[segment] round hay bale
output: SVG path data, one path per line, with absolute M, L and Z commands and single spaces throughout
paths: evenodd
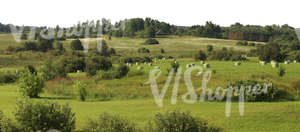
M 272 59 L 271 64 L 275 64 L 279 62 L 273 60 Z
M 190 68 L 190 65 L 188 64 L 187 63 L 186 68 Z
M 139 66 L 137 69 L 139 70 L 143 70 L 145 68 L 143 66 Z
M 235 66 L 240 66 L 241 64 L 241 62 L 237 62 L 236 61 Z
M 205 64 L 205 61 L 200 61 L 201 64 Z
M 295 63 L 298 63 L 297 60 L 292 61 Z
M 275 63 L 271 63 L 272 67 L 275 68 L 279 67 L 279 63 L 275 62 L 277 63 L 273 62 Z
M 266 65 L 268 63 L 265 61 L 260 61 L 259 63 L 263 65 Z
M 285 64 L 290 64 L 290 60 L 288 60 L 283 63 Z

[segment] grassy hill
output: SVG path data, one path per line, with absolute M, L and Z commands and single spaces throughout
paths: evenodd
M 242 62 L 241 66 L 235 66 L 233 61 L 219 61 L 211 60 L 207 61 L 211 66 L 209 69 L 205 68 L 204 70 L 214 71 L 208 84 L 209 88 L 214 89 L 218 87 L 225 87 L 232 82 L 239 80 L 270 80 L 280 89 L 284 89 L 287 95 L 292 94 L 293 98 L 288 100 L 273 102 L 249 102 L 245 104 L 245 116 L 239 116 L 239 102 L 233 102 L 230 117 L 225 117 L 225 102 L 209 101 L 202 102 L 198 101 L 192 104 L 186 103 L 182 101 L 181 96 L 188 92 L 183 75 L 180 79 L 178 95 L 178 102 L 175 106 L 170 104 L 170 99 L 174 82 L 174 77 L 170 84 L 169 88 L 164 99 L 164 107 L 159 107 L 155 104 L 149 84 L 145 84 L 149 79 L 149 73 L 155 66 L 159 66 L 163 74 L 158 80 L 158 87 L 161 89 L 164 85 L 168 77 L 168 70 L 172 61 L 171 59 L 155 61 L 152 66 L 145 64 L 134 65 L 130 67 L 130 71 L 127 76 L 121 79 L 101 80 L 100 81 L 93 77 L 89 77 L 84 73 L 68 73 L 69 78 L 58 78 L 53 80 L 47 81 L 44 91 L 39 99 L 31 99 L 35 101 L 49 100 L 60 103 L 69 103 L 76 115 L 76 130 L 82 130 L 89 119 L 93 119 L 104 112 L 118 114 L 136 122 L 141 129 L 153 118 L 155 113 L 170 110 L 179 109 L 183 111 L 191 111 L 193 115 L 200 117 L 207 120 L 214 125 L 222 127 L 226 131 L 241 132 L 263 131 L 282 132 L 286 131 L 295 132 L 300 129 L 299 123 L 300 113 L 299 89 L 292 87 L 300 78 L 299 63 L 285 64 L 280 64 L 280 66 L 286 69 L 286 74 L 282 77 L 278 77 L 279 68 L 274 68 L 269 64 L 264 66 L 258 63 L 258 57 L 248 57 L 249 61 Z M 235 40 L 229 40 L 191 37 L 187 36 L 181 37 L 169 36 L 156 39 L 161 43 L 157 45 L 141 45 L 147 39 L 133 38 L 112 38 L 112 40 L 107 40 L 108 46 L 116 49 L 117 53 L 128 56 L 135 55 L 139 56 L 137 49 L 141 47 L 146 47 L 150 49 L 152 55 L 159 55 L 161 47 L 166 51 L 166 55 L 170 55 L 176 57 L 184 72 L 187 64 L 194 63 L 199 66 L 204 66 L 199 62 L 191 58 L 193 54 L 201 49 L 206 50 L 206 45 L 213 45 L 216 50 L 225 47 L 240 51 L 248 51 L 256 47 L 242 46 L 237 46 Z M 31 52 L 27 52 L 8 54 L 0 54 L 0 71 L 3 72 L 9 71 L 13 72 L 17 69 L 23 69 L 24 66 L 30 64 L 35 66 L 38 71 L 42 63 L 52 53 Z M 4 114 L 12 118 L 15 110 L 17 100 L 21 98 L 18 92 L 18 83 L 0 85 L 0 110 L 4 110 Z M 73 94 L 73 85 L 75 80 L 79 80 L 87 84 L 88 97 L 86 102 L 81 102 L 74 99 Z M 0 49 L 5 50 L 9 45 L 16 46 L 21 44 L 14 41 L 11 35 L 7 34 L 0 34 Z M 193 73 L 191 79 L 195 88 L 202 87 L 202 76 L 197 76 Z M 96 47 L 96 39 L 89 39 L 91 49 Z M 65 49 L 70 50 L 70 39 L 63 42 Z M 139 66 L 145 67 L 141 72 L 137 70 Z M 181 56 L 185 56 L 185 58 L 178 58 Z M 196 92 L 200 95 L 200 90 Z

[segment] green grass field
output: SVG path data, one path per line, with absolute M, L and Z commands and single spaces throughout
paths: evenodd
M 211 66 L 208 70 L 215 71 L 208 84 L 208 87 L 213 89 L 219 86 L 224 87 L 233 81 L 240 80 L 254 79 L 259 80 L 270 79 L 277 86 L 295 95 L 294 101 L 245 103 L 245 112 L 244 116 L 239 116 L 239 104 L 233 101 L 230 118 L 225 116 L 225 102 L 211 102 L 207 101 L 203 102 L 198 101 L 193 104 L 189 104 L 182 101 L 181 96 L 188 91 L 182 75 L 179 86 L 178 101 L 177 105 L 171 105 L 170 100 L 170 96 L 174 83 L 174 77 L 171 82 L 168 91 L 164 100 L 164 107 L 157 107 L 152 96 L 150 85 L 142 85 L 149 80 L 149 71 L 158 65 L 164 74 L 158 79 L 158 87 L 162 88 L 168 76 L 167 70 L 171 60 L 161 60 L 155 63 L 151 67 L 146 64 L 140 64 L 144 67 L 143 74 L 139 75 L 134 74 L 138 66 L 134 65 L 128 75 L 122 79 L 104 80 L 97 81 L 93 78 L 87 77 L 85 73 L 72 73 L 68 74 L 69 78 L 62 78 L 51 80 L 47 82 L 44 91 L 39 99 L 33 99 L 34 101 L 51 100 L 62 104 L 69 103 L 76 115 L 76 130 L 81 130 L 89 119 L 94 119 L 103 112 L 112 113 L 127 117 L 131 120 L 137 123 L 138 126 L 142 128 L 153 118 L 155 113 L 178 109 L 185 111 L 191 111 L 192 114 L 207 120 L 212 124 L 221 127 L 230 132 L 250 132 L 254 131 L 271 132 L 297 132 L 300 128 L 300 102 L 298 98 L 298 90 L 292 87 L 292 83 L 300 79 L 300 63 L 293 63 L 288 65 L 279 64 L 286 69 L 286 75 L 283 77 L 277 77 L 278 68 L 272 68 L 270 64 L 263 66 L 259 64 L 257 57 L 252 57 L 246 62 L 242 62 L 242 66 L 234 66 L 234 62 L 230 61 L 207 61 Z M 166 55 L 175 56 L 184 56 L 191 57 L 191 55 L 200 49 L 205 49 L 207 45 L 213 45 L 217 49 L 224 47 L 232 48 L 241 51 L 248 51 L 254 47 L 236 46 L 236 40 L 227 40 L 191 37 L 178 37 L 170 36 L 156 39 L 161 43 L 158 45 L 145 46 L 150 49 L 152 55 L 158 55 L 161 48 L 165 49 Z M 43 60 L 49 56 L 49 53 L 37 53 L 25 52 L 21 54 L 0 54 L 0 71 L 13 71 L 17 69 L 22 69 L 25 65 L 30 64 L 39 69 Z M 16 103 L 21 97 L 17 91 L 18 83 L 10 84 L 0 85 L 0 110 L 3 110 L 4 114 L 12 118 L 16 107 Z M 144 46 L 140 43 L 144 43 L 145 39 L 129 38 L 114 38 L 110 41 L 107 41 L 109 46 L 115 48 L 117 52 L 123 55 L 137 55 L 137 49 Z M 88 84 L 88 98 L 86 102 L 82 102 L 75 100 L 72 96 L 72 85 L 75 80 L 81 80 Z M 21 44 L 15 42 L 11 35 L 4 34 L 0 34 L 0 49 L 5 50 L 9 45 L 16 46 Z M 177 59 L 184 72 L 186 69 L 186 64 L 194 63 L 199 66 L 203 66 L 199 62 L 195 62 L 193 58 L 183 58 Z M 202 84 L 202 76 L 196 76 L 192 73 L 192 81 L 195 88 L 199 88 Z M 63 42 L 66 49 L 70 51 L 69 44 L 71 39 Z M 96 39 L 91 39 L 90 48 L 95 47 Z
M 198 102 L 194 104 L 187 104 L 180 101 L 175 105 L 171 105 L 169 100 L 165 100 L 165 105 L 161 108 L 156 105 L 152 99 L 140 99 L 120 101 L 122 100 L 115 101 L 95 102 L 82 102 L 66 99 L 60 99 L 58 100 L 52 100 L 61 103 L 69 103 L 76 115 L 77 121 L 76 125 L 78 129 L 82 128 L 88 119 L 92 119 L 104 112 L 117 114 L 125 116 L 134 121 L 141 127 L 142 127 L 148 123 L 147 121 L 153 119 L 155 113 L 178 109 L 185 111 L 191 111 L 195 115 L 209 121 L 215 125 L 225 127 L 225 130 L 235 132 L 269 131 L 276 132 L 288 131 L 291 132 L 297 132 L 300 128 L 299 124 L 300 122 L 300 102 L 289 102 L 267 103 L 245 103 L 245 115 L 240 117 L 239 112 L 238 103 L 233 103 L 231 110 L 231 117 L 225 117 L 225 103 L 211 102 Z M 12 117 L 12 113 L 15 109 L 15 104 L 18 97 L 16 93 L 16 85 L 7 85 L 5 86 L 0 86 L 0 96 L 1 102 L 0 109 L 3 110 L 6 115 Z

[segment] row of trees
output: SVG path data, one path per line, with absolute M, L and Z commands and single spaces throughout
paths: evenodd
M 0 23 L 0 32 L 9 33 L 10 32 L 10 28 L 9 25 L 7 25 Z
M 254 25 L 243 25 L 239 23 L 235 23 L 229 27 L 222 27 L 219 25 L 207 21 L 205 25 L 196 25 L 188 27 L 184 27 L 172 25 L 168 24 L 170 23 L 161 22 L 157 20 L 149 18 L 141 19 L 143 18 L 135 18 L 122 20 L 114 24 L 108 19 L 103 18 L 102 20 L 81 22 L 71 27 L 67 28 L 62 28 L 58 26 L 54 28 L 40 27 L 34 27 L 36 30 L 36 34 L 35 39 L 38 38 L 41 31 L 45 30 L 54 32 L 54 38 L 57 40 L 64 40 L 67 38 L 77 38 L 90 37 L 92 38 L 101 36 L 103 33 L 109 36 L 122 37 L 132 37 L 153 38 L 160 35 L 191 35 L 200 37 L 219 38 L 239 40 L 256 41 L 261 41 L 263 42 L 283 40 L 285 41 L 298 40 L 297 35 L 294 28 L 286 24 L 281 26 L 277 25 L 260 26 Z M 0 32 L 10 32 L 9 25 L 4 25 L 0 23 Z M 27 27 L 25 26 L 22 38 L 27 40 L 26 33 L 28 34 L 31 27 Z

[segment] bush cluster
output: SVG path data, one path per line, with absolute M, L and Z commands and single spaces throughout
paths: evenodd
M 45 80 L 49 80 L 59 77 L 67 77 L 67 75 L 66 68 L 64 63 L 66 62 L 61 60 L 63 59 L 60 59 L 56 61 L 54 61 L 54 63 L 49 59 L 45 61 L 43 65 L 42 65 L 40 70 Z
M 152 132 L 218 132 L 222 131 L 222 129 L 217 127 L 209 126 L 208 122 L 207 121 L 193 116 L 188 112 L 181 112 L 177 110 L 173 111 L 168 111 L 164 113 L 157 113 L 155 116 L 153 125 L 151 124 L 147 131 Z
M 207 59 L 207 55 L 205 53 L 205 51 L 204 53 L 201 49 L 194 57 L 195 60 L 198 61 L 196 60 L 205 61 Z
M 157 39 L 149 38 L 151 39 L 147 39 L 144 44 L 149 45 L 159 44 L 159 41 L 155 40 Z
M 121 63 L 148 63 L 152 62 L 152 58 L 151 58 L 147 56 L 143 57 L 126 57 L 121 59 L 120 62 Z
M 150 50 L 144 47 L 138 49 L 138 53 L 150 53 Z
M 238 41 L 236 44 L 236 45 L 241 46 L 253 46 L 253 47 L 257 46 L 257 44 L 252 42 L 250 43 L 247 42 L 249 41 Z
M 42 76 L 43 75 L 38 75 L 29 71 L 29 69 L 25 69 L 25 71 L 20 75 L 19 82 L 19 88 L 22 95 L 27 96 L 31 98 L 35 98 L 39 97 L 39 93 L 41 93 L 45 85 L 45 81 Z
M 127 119 L 116 115 L 106 114 L 108 113 L 103 113 L 97 118 L 99 119 L 94 120 L 90 120 L 86 126 L 85 125 L 84 131 L 87 132 L 137 132 L 138 130 L 136 127 L 136 125 L 132 123 Z
M 80 81 L 75 81 L 74 86 L 73 84 L 74 92 L 77 98 L 81 101 L 85 101 L 87 96 L 87 92 L 86 89 L 87 85 L 84 83 Z
M 34 103 L 27 101 L 19 101 L 17 105 L 17 109 L 15 113 L 15 118 L 18 123 L 20 126 L 21 130 L 26 131 L 43 131 L 43 132 L 54 129 L 65 132 L 70 132 L 74 130 L 75 128 L 75 115 L 71 110 L 71 108 L 67 105 L 60 105 L 56 103 L 52 103 L 48 101 Z
M 129 68 L 129 67 L 123 64 L 120 64 L 117 68 L 113 68 L 107 71 L 101 70 L 97 72 L 97 79 L 115 79 L 115 78 L 119 79 L 124 77 L 125 76 L 126 76 L 130 69 Z
M 13 72 L 0 72 L 0 84 L 14 83 L 15 82 L 18 80 L 19 76 L 17 73 Z
M 242 52 L 235 51 L 231 50 L 227 50 L 225 47 L 223 50 L 217 51 L 213 51 L 209 53 L 208 58 L 210 60 L 228 61 L 246 61 L 247 59 L 248 58 L 244 57 Z
M 91 57 L 87 58 L 85 62 L 86 62 L 86 66 L 85 70 L 88 74 L 88 75 L 92 76 L 96 75 L 97 71 L 100 70 L 105 70 L 105 71 L 110 69 L 112 68 L 112 64 L 111 61 L 110 61 L 104 57 L 100 56 L 94 56 L 96 57 Z
M 80 40 L 78 39 L 74 39 L 76 40 L 72 40 L 70 45 L 72 50 L 83 50 L 84 48 Z
M 151 132 L 212 132 L 219 132 L 223 130 L 221 128 L 209 125 L 207 121 L 193 116 L 188 112 L 181 112 L 177 110 L 173 111 L 168 111 L 165 113 L 158 113 L 154 115 L 154 120 L 149 121 L 149 124 L 143 129 L 137 127 L 136 123 L 133 122 L 124 117 L 118 115 L 114 115 L 106 113 L 102 113 L 98 118 L 94 119 L 90 119 L 86 125 L 84 125 L 83 130 L 85 132 L 138 132 L 142 131 Z M 75 114 L 67 104 L 63 105 L 47 101 L 33 103 L 33 102 L 26 100 L 18 101 L 16 111 L 14 115 L 17 123 L 12 124 L 8 118 L 4 117 L 2 112 L 0 110 L 0 131 L 7 132 L 30 131 L 40 131 L 45 132 L 51 130 L 56 130 L 64 132 L 71 132 L 75 130 L 75 123 L 76 121 Z
M 233 99 L 233 100 L 237 100 L 239 99 L 238 97 L 240 96 L 241 88 L 244 88 L 244 93 L 245 101 L 250 102 L 256 102 L 271 101 L 275 101 L 281 98 L 282 95 L 279 94 L 283 92 L 279 90 L 279 89 L 270 82 L 259 82 L 255 80 L 240 80 L 230 84 L 228 87 L 232 86 L 234 88 Z M 265 85 L 263 85 L 268 83 L 271 83 L 272 85 L 265 88 Z M 260 94 L 254 94 L 258 92 Z

